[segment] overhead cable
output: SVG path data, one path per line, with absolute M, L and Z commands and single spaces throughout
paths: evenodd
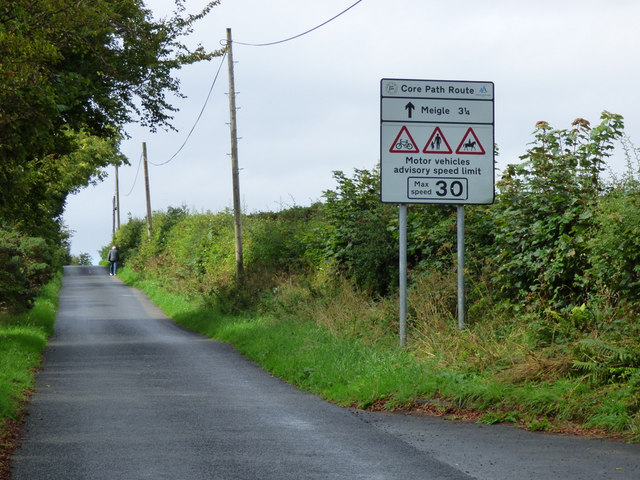
M 140 156 L 139 163 L 134 180 L 133 184 L 130 190 L 125 196 L 126 197 L 128 197 L 132 193 L 137 181 L 138 176 L 142 162 L 143 155 L 141 152 Z
M 266 43 L 247 43 L 235 41 L 233 43 L 240 45 L 247 46 L 253 46 L 257 47 L 270 46 L 287 42 L 296 39 L 314 31 L 322 27 L 327 24 L 336 19 L 363 1 L 364 0 L 358 0 L 350 6 L 344 10 L 333 17 L 318 25 L 304 32 L 294 36 L 277 41 Z
M 172 161 L 180 153 L 187 143 L 189 139 L 200 120 L 207 105 L 214 87 L 218 78 L 220 71 L 227 53 L 227 50 L 225 50 L 222 56 L 220 64 L 212 83 L 203 106 L 194 124 L 188 134 L 183 143 L 179 148 L 169 159 L 164 162 L 160 163 L 154 163 L 150 161 L 148 162 L 155 166 L 160 166 L 165 165 Z

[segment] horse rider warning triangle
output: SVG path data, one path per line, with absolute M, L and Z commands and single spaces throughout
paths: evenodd
M 456 154 L 471 155 L 485 155 L 485 151 L 483 147 L 475 133 L 472 127 L 469 127 L 456 150 Z
M 416 144 L 408 130 L 406 126 L 403 126 L 394 141 L 389 150 L 389 152 L 394 153 L 419 153 L 419 150 L 416 146 Z
M 423 153 L 445 154 L 449 154 L 453 153 L 451 148 L 443 134 L 440 127 L 436 127 L 430 137 L 428 141 L 423 150 Z

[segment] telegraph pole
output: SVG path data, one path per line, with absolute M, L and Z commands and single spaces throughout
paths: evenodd
M 152 219 L 150 199 L 150 192 L 149 183 L 148 168 L 147 155 L 146 142 L 143 142 L 142 145 L 145 183 L 146 201 L 147 217 L 148 237 L 151 238 L 152 224 Z
M 115 221 L 116 219 L 116 226 L 115 230 L 118 231 L 120 228 L 120 213 L 119 190 L 119 184 L 118 165 L 115 165 L 115 203 L 114 207 L 116 216 Z
M 117 197 L 113 196 L 112 201 L 112 236 L 115 235 L 116 231 L 116 198 Z
M 239 284 L 243 279 L 243 261 L 242 238 L 241 213 L 240 199 L 239 178 L 237 138 L 236 109 L 235 98 L 234 71 L 233 62 L 231 29 L 227 27 L 227 37 L 229 81 L 230 124 L 231 142 L 232 175 L 233 183 L 233 196 L 235 231 L 235 248 L 236 270 L 236 278 Z

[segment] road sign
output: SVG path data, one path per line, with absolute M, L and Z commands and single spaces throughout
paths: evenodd
M 381 84 L 381 198 L 382 202 L 399 203 L 484 204 L 492 203 L 494 198 L 494 84 L 490 82 L 388 79 L 382 79 Z

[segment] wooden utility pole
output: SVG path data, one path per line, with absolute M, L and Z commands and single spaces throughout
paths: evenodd
M 227 28 L 227 55 L 228 59 L 229 81 L 230 124 L 231 142 L 232 177 L 233 181 L 233 197 L 235 228 L 235 247 L 236 269 L 236 278 L 239 284 L 243 279 L 243 261 L 242 238 L 241 211 L 240 200 L 239 177 L 238 159 L 236 115 L 235 92 L 231 29 Z
M 112 236 L 115 235 L 116 231 L 116 198 L 117 197 L 113 196 L 112 201 Z
M 152 217 L 150 199 L 150 192 L 149 183 L 148 168 L 147 155 L 146 142 L 143 142 L 142 145 L 145 183 L 146 201 L 147 217 L 148 237 L 151 238 L 152 226 Z
M 115 230 L 118 231 L 120 228 L 120 213 L 119 190 L 119 185 L 118 164 L 115 167 L 115 205 L 114 205 L 116 217 L 116 226 Z

